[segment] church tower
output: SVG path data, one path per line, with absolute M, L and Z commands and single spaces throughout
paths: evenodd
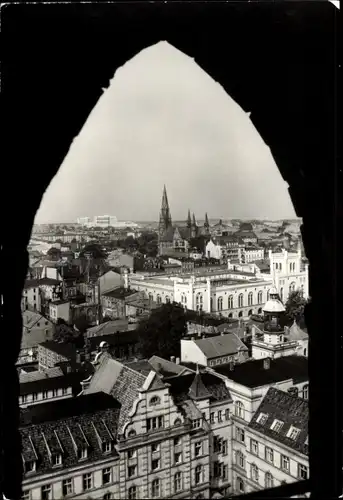
M 190 229 L 191 229 L 192 225 L 192 221 L 191 217 L 190 210 L 188 210 L 187 224 L 187 228 Z
M 204 228 L 204 232 L 207 236 L 210 232 L 210 227 L 208 219 L 208 216 L 206 212 L 205 217 Z
M 172 222 L 167 195 L 166 188 L 166 186 L 164 185 L 161 208 L 160 212 L 159 227 L 159 236 L 161 237 L 166 232 L 168 228 L 172 226 Z
M 194 238 L 197 236 L 197 225 L 195 217 L 195 215 L 193 212 L 193 219 L 191 229 L 191 237 Z

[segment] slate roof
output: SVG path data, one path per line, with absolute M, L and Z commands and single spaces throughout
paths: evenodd
M 24 289 L 37 288 L 39 285 L 39 281 L 41 280 L 35 279 L 29 279 L 31 280 L 26 280 L 24 284 Z
M 81 463 L 91 463 L 104 457 L 101 444 L 105 439 L 114 443 L 117 435 L 117 425 L 120 408 L 119 403 L 107 395 L 102 393 L 79 397 L 33 405 L 20 411 L 20 432 L 22 440 L 22 454 L 24 461 L 36 460 L 36 472 L 30 473 L 30 477 L 39 474 L 53 472 L 47 445 L 49 446 L 50 452 L 62 453 L 62 467 L 54 467 L 54 471 L 60 468 L 65 469 L 78 465 L 76 446 L 88 446 L 88 457 Z M 113 445 L 111 452 L 105 455 L 116 457 L 117 453 Z
M 91 337 L 96 336 L 113 334 L 120 331 L 128 331 L 128 320 L 112 320 L 114 321 L 109 321 L 95 326 L 87 329 L 87 336 Z
M 202 339 L 198 339 L 194 340 L 195 343 L 201 350 L 205 355 L 208 359 L 215 358 L 221 356 L 231 355 L 236 353 L 240 350 L 247 351 L 247 348 L 235 333 L 227 333 L 227 334 L 219 335 L 214 337 L 210 337 Z
M 24 384 L 35 381 L 48 378 L 58 377 L 62 375 L 63 375 L 63 373 L 60 367 L 55 367 L 42 371 L 40 371 L 36 369 L 31 370 L 27 372 L 22 371 L 19 375 L 19 382 L 20 384 Z
M 170 226 L 169 227 L 163 234 L 160 238 L 160 241 L 163 242 L 171 242 L 173 241 L 174 233 L 174 227 Z
M 197 371 L 197 372 L 190 387 L 189 388 L 189 397 L 193 400 L 198 400 L 210 398 L 212 394 L 209 391 L 202 381 L 202 377 L 199 371 Z
M 77 350 L 74 344 L 58 342 L 52 340 L 48 340 L 48 341 L 43 342 L 39 345 L 46 349 L 50 350 L 66 358 L 71 360 L 75 358 L 76 356 Z
M 55 300 L 51 302 L 51 304 L 56 305 L 61 305 L 71 302 L 67 299 L 62 299 L 58 300 Z
M 41 314 L 35 311 L 27 310 L 26 310 L 22 312 L 23 326 L 24 327 L 29 329 L 34 327 L 35 326 L 40 327 L 43 325 L 37 325 L 38 322 L 43 321 L 45 327 L 47 326 L 51 326 L 51 321 L 46 318 Z M 47 324 L 49 325 L 45 325 L 45 322 L 49 323 Z
M 40 286 L 43 285 L 51 286 L 60 284 L 61 282 L 62 281 L 50 278 L 41 278 L 39 281 L 38 285 Z
M 294 383 L 299 383 L 308 380 L 308 358 L 301 356 L 287 356 L 270 360 L 270 369 L 264 369 L 264 360 L 260 359 L 256 360 L 252 359 L 240 364 L 235 365 L 231 372 L 229 365 L 217 366 L 212 368 L 217 372 L 242 385 L 252 388 L 275 383 L 287 380 L 292 379 Z
M 201 374 L 201 381 L 204 387 L 209 392 L 211 401 L 219 401 L 232 400 L 231 395 L 229 390 L 226 386 L 224 381 L 215 375 L 205 372 Z M 192 373 L 187 375 L 171 377 L 166 380 L 170 386 L 170 391 L 176 403 L 179 404 L 186 400 L 191 398 L 191 395 L 189 391 L 197 374 Z M 203 387 L 201 387 L 201 391 L 204 391 Z
M 121 407 L 118 425 L 120 430 L 127 420 L 130 411 L 134 402 L 138 397 L 139 391 L 142 387 L 146 378 L 144 375 L 118 362 L 108 355 L 102 357 L 99 368 L 95 373 L 85 394 L 88 394 L 101 391 L 112 396 L 121 403 Z
M 126 289 L 122 287 L 118 287 L 110 291 L 103 292 L 102 295 L 103 296 L 109 297 L 117 299 L 125 299 L 130 296 L 137 293 L 137 291 L 135 290 L 130 289 Z
M 305 443 L 308 436 L 308 430 L 309 410 L 308 401 L 291 395 L 275 388 L 270 388 L 254 415 L 248 427 L 255 430 L 276 441 L 305 455 L 309 453 L 308 445 Z M 301 431 L 298 437 L 294 440 L 286 436 L 291 426 L 295 427 Z M 281 420 L 284 424 L 278 433 L 270 428 L 275 419 Z M 268 415 L 267 421 L 263 424 L 257 422 L 260 413 L 264 413 Z
M 179 375 L 184 371 L 189 372 L 189 370 L 184 366 L 171 361 L 165 359 L 155 355 L 149 359 L 149 363 L 153 369 L 159 373 L 164 377 L 169 377 Z
M 289 329 L 287 336 L 289 340 L 307 340 L 309 336 L 306 329 L 302 329 L 295 321 Z

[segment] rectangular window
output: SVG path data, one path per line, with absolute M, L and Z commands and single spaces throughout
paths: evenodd
M 202 442 L 196 442 L 194 445 L 194 453 L 195 457 L 197 457 L 201 455 L 202 453 Z
M 87 448 L 85 447 L 81 447 L 83 448 L 78 448 L 78 458 L 79 460 L 86 459 L 87 457 Z
M 265 447 L 265 460 L 273 465 L 274 459 L 273 449 L 269 447 Z
M 149 433 L 149 431 L 158 429 L 162 428 L 164 424 L 163 417 L 164 416 L 159 416 L 157 417 L 148 418 L 147 421 L 147 430 Z
M 218 422 L 221 423 L 222 421 L 222 412 L 220 409 L 218 412 Z
M 49 395 L 48 396 L 48 391 L 43 391 L 42 393 L 42 397 L 43 399 L 47 399 Z
M 38 398 L 38 394 L 36 393 L 32 393 L 32 401 L 36 401 Z
M 289 472 L 290 468 L 290 461 L 289 457 L 282 455 L 281 456 L 281 469 L 287 472 Z
M 238 427 L 236 427 L 236 440 L 243 443 L 245 442 L 245 433 L 243 429 Z
M 266 422 L 268 418 L 268 414 L 262 413 L 260 413 L 256 421 L 258 423 L 261 425 L 264 425 Z
M 284 422 L 281 421 L 277 419 L 275 419 L 271 426 L 271 430 L 278 432 L 282 429 Z
M 57 397 L 58 395 L 58 389 L 53 389 L 53 397 Z
M 112 468 L 108 467 L 102 470 L 102 484 L 105 485 L 110 484 L 111 482 L 111 469 Z
M 300 464 L 298 464 L 298 478 L 301 479 L 308 479 L 308 467 L 304 465 Z
M 230 411 L 231 410 L 227 409 L 225 411 L 225 420 L 229 421 L 228 420 L 230 419 Z
M 257 455 L 258 455 L 258 442 L 256 440 L 252 439 L 250 439 L 250 450 L 252 454 Z
M 151 452 L 154 453 L 158 452 L 160 449 L 160 443 L 153 443 L 151 446 Z
M 213 424 L 214 422 L 214 412 L 211 412 L 210 415 L 210 423 Z
M 296 440 L 298 437 L 300 433 L 300 429 L 299 429 L 295 427 L 291 426 L 287 434 L 287 437 L 293 440 Z
M 30 490 L 24 490 L 22 493 L 21 500 L 31 500 L 31 495 Z
M 63 497 L 67 496 L 73 493 L 73 482 L 72 478 L 67 479 L 63 480 L 62 485 L 62 489 Z
M 135 476 L 136 476 L 137 472 L 137 466 L 135 465 L 133 465 L 128 467 L 128 477 L 131 478 Z
M 21 399 L 22 404 L 25 404 L 27 401 L 27 395 L 23 395 L 22 394 Z
M 136 457 L 137 451 L 136 449 L 130 449 L 132 450 L 128 450 L 127 455 L 128 455 L 128 459 L 132 459 Z
M 104 441 L 102 444 L 102 449 L 103 453 L 110 453 L 112 450 L 112 442 L 110 441 Z
M 53 466 L 57 466 L 62 465 L 62 455 L 59 453 L 55 453 L 57 454 L 52 454 L 51 458 L 52 464 Z
M 92 489 L 93 485 L 92 477 L 92 473 L 86 473 L 85 475 L 84 473 L 82 477 L 83 491 L 86 491 Z
M 174 463 L 177 464 L 181 463 L 182 461 L 182 453 L 180 452 L 176 452 L 174 455 Z
M 152 471 L 154 471 L 160 469 L 160 459 L 153 459 L 151 463 L 151 467 Z
M 201 419 L 196 419 L 192 420 L 192 428 L 200 428 L 201 426 Z
M 49 485 L 45 485 L 41 487 L 41 496 L 42 500 L 51 500 L 52 498 L 52 489 L 50 483 Z
M 62 388 L 62 395 L 67 395 L 68 393 L 68 389 L 66 388 Z
M 175 438 L 174 439 L 174 447 L 180 446 L 182 444 L 182 440 L 181 437 L 177 437 Z

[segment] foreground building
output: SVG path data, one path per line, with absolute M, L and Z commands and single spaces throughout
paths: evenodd
M 308 401 L 297 398 L 275 388 L 270 388 L 244 432 L 238 435 L 239 448 L 235 451 L 233 470 L 233 485 L 235 493 L 241 494 L 278 486 L 282 484 L 302 480 L 309 478 L 308 422 L 309 416 Z

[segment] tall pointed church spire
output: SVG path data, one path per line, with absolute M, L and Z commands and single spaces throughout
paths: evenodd
M 159 235 L 163 235 L 163 234 L 168 228 L 172 226 L 172 221 L 169 206 L 167 194 L 166 187 L 164 184 L 162 199 L 160 215 L 159 224 Z
M 191 218 L 190 209 L 188 209 L 187 225 L 188 228 L 191 228 L 192 222 Z
M 195 215 L 193 212 L 193 221 L 192 221 L 194 226 L 196 226 L 196 222 Z
M 207 229 L 209 226 L 209 224 L 207 212 L 205 214 L 205 220 L 204 225 Z

